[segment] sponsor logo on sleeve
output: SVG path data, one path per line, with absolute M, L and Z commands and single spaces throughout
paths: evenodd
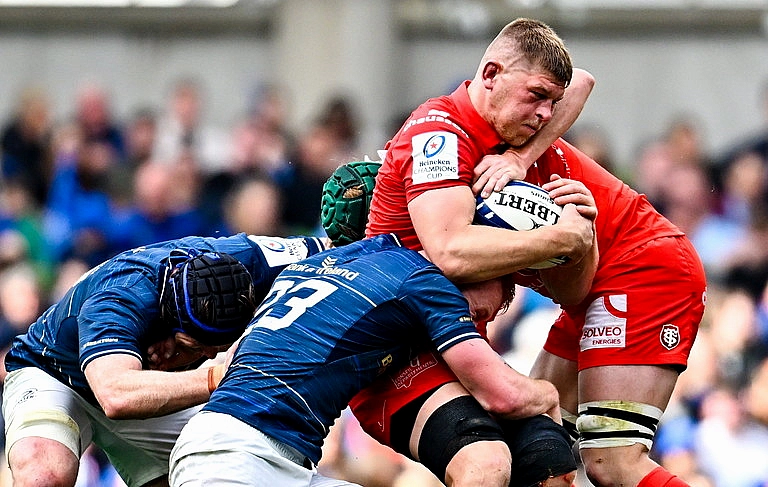
M 248 238 L 258 245 L 270 267 L 284 266 L 302 260 L 308 256 L 308 249 L 303 240 L 304 239 L 291 239 L 275 237 L 266 237 L 250 235 Z
M 416 135 L 412 139 L 412 151 L 413 163 L 412 174 L 413 184 L 419 184 L 443 180 L 459 179 L 458 150 L 458 139 L 455 133 L 439 131 L 441 132 L 428 132 Z

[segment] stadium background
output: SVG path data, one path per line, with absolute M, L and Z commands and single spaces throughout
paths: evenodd
M 231 136 L 251 116 L 265 85 L 278 86 L 286 106 L 284 129 L 301 142 L 340 98 L 350 110 L 352 135 L 326 169 L 348 157 L 373 156 L 410 109 L 427 98 L 451 91 L 459 81 L 471 77 L 488 41 L 507 21 L 525 15 L 549 22 L 565 40 L 576 63 L 594 74 L 598 82 L 575 128 L 592 132 L 604 163 L 626 181 L 653 197 L 671 220 L 698 236 L 713 287 L 702 343 L 670 409 L 668 431 L 658 455 L 696 486 L 755 487 L 768 484 L 768 414 L 755 404 L 768 405 L 768 369 L 762 361 L 768 352 L 765 288 L 768 236 L 758 220 L 768 196 L 768 173 L 753 168 L 735 171 L 746 178 L 737 189 L 757 180 L 758 195 L 745 202 L 730 194 L 723 175 L 738 153 L 756 137 L 768 138 L 768 3 L 764 0 L 109 0 L 77 0 L 67 7 L 64 0 L 0 0 L 0 122 L 5 127 L 12 122 L 29 87 L 45 93 L 52 131 L 74 120 L 81 88 L 92 82 L 104 89 L 113 124 L 125 129 L 142 109 L 150 109 L 160 119 L 168 111 L 176 81 L 194 78 L 202 96 L 201 123 Z M 7 326 L 10 305 L 30 282 L 40 307 L 55 295 L 69 263 L 63 259 L 42 260 L 47 271 L 17 272 L 31 257 L 29 249 L 14 254 L 5 233 L 17 223 L 3 184 L 0 188 L 0 330 Z M 522 290 L 515 307 L 499 324 L 498 345 L 521 370 L 529 364 L 553 308 Z M 327 454 L 329 467 L 366 481 L 365 486 L 394 485 L 387 472 L 400 471 L 404 465 L 367 443 L 352 426 Z M 97 454 L 88 457 L 93 474 L 82 485 L 111 485 Z M 266 227 L 274 233 L 317 232 L 317 227 L 304 223 Z M 297 186 L 276 184 L 284 202 L 297 192 Z M 423 479 L 407 481 L 409 474 L 400 476 L 397 486 L 426 485 Z M 689 193 L 664 195 L 663 180 Z M 374 464 L 383 479 L 375 480 L 364 466 Z M 741 212 L 728 213 L 731 200 L 742 201 Z M 3 183 L 7 183 L 8 156 L 3 158 Z M 768 154 L 762 154 L 761 169 L 768 169 Z M 228 170 L 225 155 L 217 169 Z M 704 175 L 703 194 L 696 185 Z M 708 234 L 697 225 L 704 219 Z
M 583 120 L 603 124 L 622 163 L 628 163 L 639 144 L 663 131 L 669 119 L 684 111 L 700 116 L 706 135 L 704 142 L 709 150 L 722 150 L 735 139 L 758 126 L 764 117 L 756 103 L 760 85 L 768 76 L 767 8 L 765 0 L 344 0 L 242 0 L 227 8 L 209 8 L 204 1 L 188 1 L 197 7 L 145 8 L 45 8 L 0 6 L 0 113 L 10 113 L 19 90 L 30 83 L 43 84 L 51 93 L 58 116 L 72 112 L 75 89 L 85 77 L 101 79 L 114 94 L 115 111 L 123 118 L 139 105 L 160 104 L 176 76 L 193 73 L 203 80 L 208 96 L 208 115 L 215 123 L 232 123 L 246 108 L 246 101 L 257 82 L 270 81 L 287 87 L 293 100 L 292 126 L 301 126 L 329 94 L 345 89 L 361 108 L 364 151 L 374 151 L 386 138 L 387 121 L 425 99 L 453 88 L 457 81 L 471 76 L 488 40 L 504 23 L 518 16 L 533 16 L 551 24 L 566 41 L 577 65 L 589 69 L 599 81 L 583 114 Z M 93 4 L 122 3 L 115 0 L 104 0 Z

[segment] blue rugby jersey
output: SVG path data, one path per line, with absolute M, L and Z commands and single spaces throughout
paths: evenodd
M 267 297 L 257 311 L 223 380 L 203 409 L 232 415 L 276 439 L 295 448 L 316 463 L 320 460 L 322 443 L 330 427 L 353 396 L 389 367 L 407 364 L 413 351 L 428 347 L 442 351 L 466 339 L 480 337 L 470 317 L 467 301 L 456 287 L 433 265 L 416 252 L 401 247 L 393 235 L 382 235 L 321 253 L 288 267 L 279 275 Z
M 148 346 L 170 335 L 173 324 L 163 323 L 159 318 L 159 302 L 160 280 L 170 252 L 175 249 L 190 249 L 228 253 L 243 263 L 251 275 L 259 296 L 264 296 L 279 272 L 287 265 L 324 250 L 318 239 L 311 237 L 297 237 L 285 238 L 254 236 L 241 233 L 233 236 L 216 238 L 208 237 L 188 237 L 144 246 L 124 252 L 88 271 L 65 295 L 60 301 L 44 312 L 25 334 L 16 337 L 6 358 L 6 367 L 9 371 L 28 366 L 39 368 L 75 390 L 94 405 L 98 405 L 88 385 L 83 371 L 88 363 L 95 358 L 108 354 L 121 353 L 133 355 L 144 363 Z

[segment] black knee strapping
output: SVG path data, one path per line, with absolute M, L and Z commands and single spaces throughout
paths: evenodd
M 419 411 L 428 398 L 434 393 L 436 389 L 432 389 L 405 405 L 391 416 L 390 421 L 390 445 L 394 450 L 410 459 L 415 460 L 410 451 L 410 439 L 416 420 Z
M 500 427 L 472 396 L 462 396 L 452 400 L 438 408 L 428 419 L 423 429 L 419 443 L 418 451 L 420 462 L 440 479 L 444 481 L 447 465 L 460 449 L 469 444 L 480 441 L 504 441 L 503 433 Z
M 513 463 L 510 487 L 527 487 L 536 485 L 551 476 L 557 476 L 576 470 L 576 460 L 573 453 L 571 439 L 566 429 L 547 416 L 542 415 L 534 417 L 517 420 L 498 420 L 504 432 L 505 439 L 512 454 Z

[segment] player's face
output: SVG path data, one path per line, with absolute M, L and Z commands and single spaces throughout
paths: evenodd
M 494 279 L 475 283 L 462 284 L 461 291 L 469 303 L 470 311 L 473 320 L 477 323 L 492 321 L 495 317 L 505 300 L 505 294 L 501 279 Z
M 550 73 L 530 65 L 504 70 L 499 74 L 489 96 L 490 121 L 503 140 L 515 147 L 523 145 L 551 120 L 555 104 L 564 95 L 564 86 L 556 81 Z
M 218 353 L 226 350 L 229 346 L 204 346 L 190 336 L 183 333 L 176 333 L 175 335 L 152 345 L 148 349 L 147 359 L 149 364 L 149 369 L 156 370 L 169 371 L 182 369 L 196 362 L 200 359 L 204 357 L 211 359 L 215 357 Z

